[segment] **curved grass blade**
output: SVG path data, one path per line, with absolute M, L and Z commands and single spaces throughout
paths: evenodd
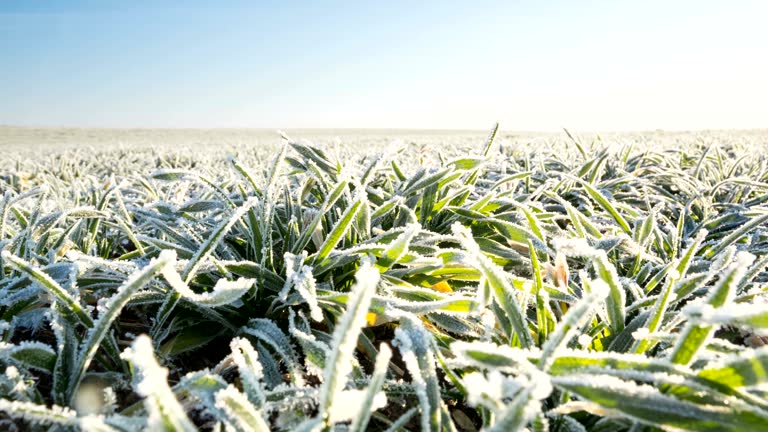
M 494 142 L 498 132 L 499 127 L 499 123 L 497 121 L 493 127 L 486 140 L 483 150 L 481 154 L 483 157 L 487 157 Z M 465 183 L 469 185 L 474 185 L 479 177 L 480 171 L 480 167 L 470 174 Z
M 174 263 L 177 255 L 172 251 L 162 251 L 157 259 L 152 259 L 148 265 L 133 275 L 118 289 L 116 294 L 108 300 L 102 314 L 89 331 L 81 346 L 78 356 L 78 364 L 72 371 L 72 376 L 69 382 L 69 388 L 67 392 L 68 399 L 73 398 L 77 392 L 85 373 L 109 329 L 124 307 L 135 293 L 145 285 L 158 273 L 165 267 Z
M 331 192 L 326 198 L 321 207 L 315 213 L 308 226 L 303 226 L 301 235 L 291 247 L 291 252 L 294 254 L 299 254 L 308 244 L 325 214 L 344 193 L 347 189 L 349 184 L 349 179 L 342 178 L 339 181 Z
M 47 274 L 40 270 L 34 267 L 29 263 L 6 250 L 2 250 L 2 257 L 5 261 L 9 262 L 13 267 L 26 274 L 35 281 L 52 294 L 59 302 L 76 316 L 81 323 L 87 327 L 93 327 L 93 322 L 89 315 L 84 311 L 78 300 L 63 288 Z
M 31 341 L 22 342 L 17 345 L 0 342 L 0 360 L 13 362 L 18 364 L 25 368 L 30 368 L 52 373 L 56 360 L 56 353 L 50 346 L 40 342 Z
M 378 259 L 375 266 L 382 272 L 388 269 L 398 262 L 408 253 L 410 244 L 414 237 L 418 234 L 421 229 L 420 224 L 412 224 L 407 226 L 404 232 L 398 236 L 395 240 L 390 243 Z
M 199 294 L 193 291 L 181 277 L 172 264 L 161 267 L 161 272 L 164 278 L 174 290 L 177 293 L 183 298 L 197 305 L 208 307 L 215 307 L 229 304 L 239 299 L 254 286 L 255 279 L 242 278 L 232 281 L 223 278 L 218 280 L 214 286 L 212 291 Z M 175 258 L 171 263 L 175 263 Z

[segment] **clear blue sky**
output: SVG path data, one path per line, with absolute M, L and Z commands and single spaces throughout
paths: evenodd
M 555 130 L 562 127 L 585 130 L 740 128 L 768 128 L 768 1 L 460 1 L 309 1 L 301 2 L 191 1 L 1 0 L 0 5 L 0 124 L 120 127 L 344 127 L 485 128 L 498 119 L 506 130 Z

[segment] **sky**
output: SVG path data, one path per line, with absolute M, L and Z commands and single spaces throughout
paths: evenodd
M 768 1 L 696 1 L 306 1 L 192 1 L 1 0 L 0 5 L 0 125 L 100 127 L 243 128 L 375 128 L 486 129 L 499 120 L 504 130 L 553 131 L 563 128 L 590 131 L 768 128 Z

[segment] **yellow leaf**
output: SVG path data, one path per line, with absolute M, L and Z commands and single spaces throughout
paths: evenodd
M 431 287 L 434 290 L 443 293 L 449 293 L 453 292 L 453 291 L 449 284 L 445 281 L 441 281 Z
M 366 321 L 369 327 L 375 326 L 378 316 L 374 313 L 369 311 L 366 315 Z

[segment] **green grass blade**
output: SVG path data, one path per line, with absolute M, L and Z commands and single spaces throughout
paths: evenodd
M 352 372 L 353 365 L 352 361 L 359 334 L 365 323 L 366 314 L 380 277 L 378 272 L 369 261 L 364 261 L 356 274 L 356 283 L 350 291 L 350 298 L 345 312 L 340 319 L 334 331 L 331 348 L 324 372 L 324 382 L 320 392 L 320 415 L 326 425 L 330 425 L 331 421 L 330 416 L 337 398 L 346 385 L 348 375 Z
M 705 252 L 705 257 L 710 258 L 715 256 L 731 245 L 739 240 L 748 234 L 757 227 L 763 225 L 768 219 L 768 213 L 760 216 L 752 218 L 750 221 L 744 224 L 739 228 L 724 238 L 718 241 L 717 245 Z
M 426 330 L 418 319 L 411 315 L 402 315 L 401 324 L 395 331 L 395 337 L 393 343 L 399 350 L 405 363 L 416 391 L 421 411 L 421 431 L 438 432 L 442 430 L 442 402 L 435 364 L 436 360 L 431 351 L 433 344 L 431 334 Z
M 768 347 L 764 347 L 756 350 L 747 350 L 731 357 L 723 360 L 718 364 L 706 368 L 698 373 L 699 377 L 705 379 L 734 388 L 756 386 L 768 382 Z
M 470 253 L 483 276 L 491 288 L 499 305 L 503 308 L 523 348 L 528 348 L 534 345 L 532 337 L 528 329 L 527 320 L 516 298 L 516 293 L 503 271 L 482 253 L 478 245 L 473 239 L 470 231 L 461 224 L 457 223 L 452 226 L 452 231 L 464 248 Z
M 626 313 L 625 306 L 625 291 L 619 280 L 615 267 L 609 261 L 605 251 L 600 250 L 595 253 L 593 260 L 593 265 L 598 276 L 607 284 L 610 289 L 607 304 L 608 315 L 610 320 L 610 326 L 613 333 L 618 334 L 624 329 Z
M 735 290 L 755 257 L 751 254 L 742 252 L 737 255 L 733 263 L 726 268 L 720 280 L 710 293 L 706 301 L 708 305 L 715 308 L 725 305 L 735 294 Z M 688 323 L 680 335 L 670 357 L 670 362 L 686 365 L 693 361 L 699 350 L 710 336 L 714 329 L 712 325 L 699 325 L 695 323 Z
M 580 184 L 594 201 L 598 203 L 603 209 L 607 211 L 625 233 L 631 235 L 632 231 L 628 223 L 609 200 L 590 184 L 576 177 L 566 174 L 562 175 Z
M 12 254 L 6 250 L 2 250 L 2 258 L 14 267 L 27 275 L 50 293 L 64 306 L 75 315 L 82 324 L 89 328 L 93 326 L 93 322 L 91 318 L 83 309 L 78 300 L 63 288 L 47 274 L 36 268 L 26 261 Z
M 609 376 L 575 375 L 553 378 L 554 385 L 602 407 L 609 412 L 619 413 L 629 418 L 651 426 L 667 429 L 709 432 L 759 430 L 768 422 L 768 418 L 763 414 L 749 410 L 742 406 L 716 406 L 704 404 L 699 405 L 663 394 L 655 388 L 647 385 L 640 385 Z
M 313 262 L 318 264 L 322 264 L 331 252 L 342 240 L 351 226 L 355 218 L 357 213 L 361 207 L 364 199 L 363 197 L 358 197 L 344 212 L 339 220 L 327 236 L 314 257 Z
M 597 303 L 605 298 L 609 293 L 609 289 L 607 285 L 598 283 L 598 281 L 593 281 L 590 285 L 591 291 L 586 294 L 578 303 L 570 308 L 559 324 L 555 332 L 551 334 L 543 346 L 539 366 L 541 369 L 546 371 L 554 360 L 557 352 L 564 347 L 575 335 L 578 330 L 589 320 L 596 311 L 596 307 Z

